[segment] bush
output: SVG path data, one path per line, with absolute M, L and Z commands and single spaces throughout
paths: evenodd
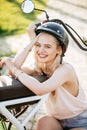
M 37 11 L 34 11 L 30 14 L 24 14 L 21 10 L 20 5 L 21 7 L 21 2 L 24 0 L 0 0 L 0 37 L 8 35 L 22 34 L 25 33 L 25 30 L 29 23 L 30 24 L 33 20 L 34 22 L 37 18 L 37 15 L 42 12 Z M 33 0 L 34 4 L 35 4 L 35 8 L 44 9 L 46 6 L 47 0 Z

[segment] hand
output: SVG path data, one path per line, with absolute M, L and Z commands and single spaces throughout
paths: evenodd
M 2 61 L 2 58 L 0 58 L 0 67 L 1 69 L 3 65 Z
M 15 67 L 12 61 L 12 58 L 8 57 L 4 57 L 3 60 L 2 60 L 8 69 L 9 71 L 8 70 L 9 75 L 13 76 L 14 78 L 14 73 L 12 73 L 16 71 L 14 71 Z
M 5 64 L 6 65 L 8 69 L 10 69 L 12 64 L 14 64 L 12 62 L 12 58 L 8 57 L 4 57 L 2 58 L 0 64 L 1 62 L 1 65 Z
M 4 62 L 4 65 L 5 63 L 7 67 L 10 68 L 11 64 L 14 64 L 12 62 L 12 58 L 8 57 L 4 57 L 2 61 Z
M 32 24 L 28 26 L 27 29 L 31 42 L 36 36 L 35 32 L 36 26 L 34 24 Z
M 1 58 L 0 59 L 0 68 L 2 68 L 5 63 L 5 61 L 7 57 L 3 57 Z
M 3 57 L 1 58 L 0 59 L 0 68 L 3 69 L 3 65 L 5 64 L 6 66 L 6 62 L 8 58 L 9 59 L 8 57 Z M 13 77 L 13 75 L 10 70 L 8 71 L 9 75 L 12 75 Z

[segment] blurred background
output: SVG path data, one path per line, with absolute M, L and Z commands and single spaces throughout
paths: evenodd
M 16 36 L 19 35 L 27 33 L 26 29 L 28 25 L 32 23 L 33 22 L 38 21 L 38 17 L 37 16 L 42 12 L 38 11 L 33 11 L 32 13 L 28 14 L 23 13 L 21 9 L 21 5 L 23 1 L 24 0 L 0 0 L 0 56 L 6 55 L 10 55 L 10 53 L 16 53 L 18 49 L 17 50 L 18 46 L 19 45 L 13 45 L 13 44 L 14 40 L 10 39 L 9 40 L 8 42 L 8 38 L 12 38 L 13 35 L 13 38 L 16 34 Z M 45 9 L 46 7 L 47 1 L 49 0 L 33 0 L 34 4 L 36 8 Z M 14 44 L 19 44 L 16 41 L 17 36 L 15 39 L 15 43 Z M 12 42 L 10 46 L 7 46 L 11 43 L 9 42 Z M 6 37 L 7 39 L 7 40 L 5 39 Z M 20 39 L 19 36 L 18 38 Z
M 36 11 L 31 12 L 33 13 L 28 14 L 24 14 L 21 9 L 21 2 L 22 4 L 23 0 L 0 0 L 0 37 L 12 35 L 22 34 L 25 33 L 25 30 L 28 25 L 29 24 L 33 21 L 37 20 L 37 15 L 42 12 Z M 42 9 L 46 7 L 47 0 L 33 0 L 33 1 L 35 5 L 35 7 Z

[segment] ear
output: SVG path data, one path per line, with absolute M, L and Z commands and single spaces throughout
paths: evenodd
M 62 54 L 62 50 L 61 46 L 58 46 L 57 50 L 57 54 L 61 55 Z

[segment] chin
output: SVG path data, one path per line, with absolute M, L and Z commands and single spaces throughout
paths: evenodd
M 48 61 L 44 59 L 38 59 L 38 62 L 44 63 Z

